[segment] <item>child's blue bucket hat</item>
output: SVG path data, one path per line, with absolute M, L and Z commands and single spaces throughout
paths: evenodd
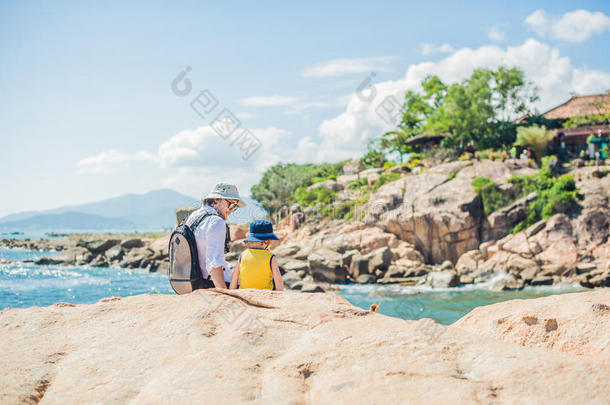
M 250 224 L 250 229 L 249 236 L 243 241 L 250 242 L 258 242 L 270 240 L 280 240 L 273 232 L 273 228 L 272 224 L 268 221 L 264 220 L 257 220 Z

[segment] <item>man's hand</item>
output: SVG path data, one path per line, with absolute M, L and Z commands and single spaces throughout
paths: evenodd
M 224 282 L 223 266 L 219 266 L 211 269 L 210 272 L 211 279 L 214 284 L 215 288 L 221 288 L 226 289 L 227 287 L 225 281 Z

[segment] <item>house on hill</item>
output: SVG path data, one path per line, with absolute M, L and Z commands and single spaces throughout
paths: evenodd
M 549 120 L 566 120 L 576 117 L 583 117 L 593 115 L 600 115 L 610 113 L 610 90 L 602 94 L 583 96 L 573 96 L 566 102 L 542 114 L 543 117 Z
M 541 117 L 554 123 L 555 127 L 559 127 L 553 141 L 554 146 L 561 150 L 562 154 L 577 155 L 584 149 L 590 158 L 595 158 L 596 152 L 600 152 L 601 158 L 608 158 L 604 153 L 604 146 L 608 146 L 610 133 L 610 90 L 602 94 L 583 96 L 573 96 L 566 102 L 543 113 Z M 521 117 L 516 123 L 523 123 L 529 117 Z

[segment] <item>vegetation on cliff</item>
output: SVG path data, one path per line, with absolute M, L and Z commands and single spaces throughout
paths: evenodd
M 260 202 L 263 207 L 273 216 L 279 209 L 298 201 L 295 192 L 299 187 L 306 187 L 317 182 L 329 179 L 335 179 L 338 175 L 342 174 L 342 167 L 345 162 L 339 162 L 332 164 L 302 164 L 302 165 L 290 163 L 286 164 L 279 164 L 272 167 L 264 173 L 259 183 L 255 185 L 251 188 L 251 194 L 253 198 Z M 323 199 L 326 197 L 319 197 Z
M 510 233 L 515 233 L 526 229 L 541 219 L 547 219 L 557 213 L 568 213 L 576 207 L 578 200 L 583 199 L 576 187 L 573 177 L 569 175 L 559 175 L 553 172 L 550 167 L 544 167 L 537 174 L 520 176 L 512 176 L 506 181 L 512 186 L 508 191 L 504 191 L 492 179 L 481 177 L 475 178 L 472 183 L 476 193 L 480 195 L 485 215 L 489 215 L 494 212 L 533 192 L 537 192 L 537 198 L 529 204 L 527 218 L 520 222 L 512 229 Z

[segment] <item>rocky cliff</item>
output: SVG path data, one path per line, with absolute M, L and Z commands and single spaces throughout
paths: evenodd
M 429 320 L 405 321 L 358 309 L 332 294 L 304 294 L 249 290 L 236 292 L 209 290 L 182 296 L 147 295 L 104 299 L 93 305 L 58 304 L 44 308 L 0 310 L 0 352 L 3 372 L 0 378 L 1 403 L 205 403 L 265 403 L 294 404 L 477 403 L 512 404 L 516 403 L 603 404 L 610 398 L 610 361 L 607 338 L 610 334 L 610 290 L 605 290 L 500 304 L 478 309 L 450 328 Z M 511 325 L 520 329 L 510 333 Z

